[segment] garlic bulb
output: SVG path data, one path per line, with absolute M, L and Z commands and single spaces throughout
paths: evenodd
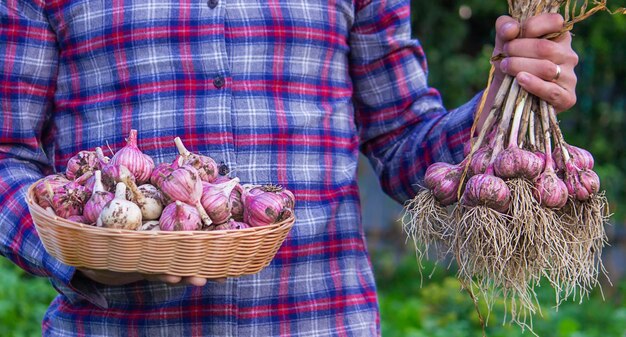
M 38 204 L 44 209 L 51 206 L 51 200 L 55 193 L 55 191 L 62 191 L 64 185 L 70 182 L 64 175 L 60 174 L 53 174 L 45 177 L 37 183 L 34 189 L 34 193 L 36 197 Z
M 456 202 L 458 198 L 457 193 L 463 171 L 463 167 L 460 165 L 454 165 L 442 162 L 438 162 L 429 166 L 425 174 L 424 182 L 427 188 L 432 191 L 435 198 L 441 205 L 445 206 L 450 205 Z
M 84 208 L 83 215 L 88 223 L 96 223 L 101 212 L 104 207 L 114 198 L 114 194 L 107 191 L 104 188 L 101 181 L 101 171 L 97 170 L 95 173 L 95 180 L 93 193 L 89 199 L 86 203 Z
M 83 186 L 75 182 L 71 181 L 66 184 L 60 189 L 53 192 L 53 195 L 50 201 L 52 207 L 57 215 L 63 218 L 67 218 L 73 215 L 81 215 L 83 212 L 83 208 L 88 196 Z
M 164 231 L 183 231 L 200 230 L 202 227 L 202 222 L 196 208 L 180 201 L 172 203 L 165 207 L 159 221 L 160 229 Z
M 154 186 L 149 184 L 145 184 L 138 187 L 136 193 L 134 193 L 134 200 L 141 210 L 144 221 L 149 220 L 156 220 L 160 217 L 164 207 L 161 192 Z
M 161 189 L 164 195 L 171 200 L 180 201 L 195 206 L 205 226 L 208 227 L 213 223 L 210 218 L 202 206 L 200 201 L 202 193 L 202 180 L 198 177 L 198 172 L 192 165 L 186 165 L 173 169 L 161 183 Z
M 69 159 L 67 164 L 66 171 L 66 175 L 68 179 L 73 180 L 81 176 L 85 173 L 99 169 L 99 161 L 95 151 L 81 151 Z
M 265 185 L 260 187 L 255 187 L 244 193 L 244 221 L 251 226 L 254 227 L 272 224 L 288 219 L 293 213 L 293 208 L 294 203 L 293 194 L 287 190 L 279 186 L 271 185 Z
M 145 183 L 149 180 L 155 166 L 151 157 L 142 153 L 137 145 L 137 130 L 132 129 L 127 140 L 127 145 L 118 151 L 111 159 L 110 164 L 117 165 L 122 165 L 127 167 L 133 175 L 138 183 L 141 184 Z
M 232 205 L 230 201 L 230 196 L 232 191 L 237 185 L 239 181 L 238 177 L 233 179 L 219 184 L 214 184 L 203 182 L 203 191 L 201 199 L 201 204 L 214 224 L 222 224 L 228 221 L 231 217 L 231 211 Z
M 500 178 L 490 174 L 491 169 L 487 169 L 488 173 L 472 176 L 468 181 L 461 200 L 462 204 L 472 207 L 482 205 L 505 214 L 509 207 L 511 200 L 511 194 L 509 189 L 505 182 Z
M 116 186 L 115 198 L 110 201 L 103 209 L 97 221 L 97 226 L 101 227 L 119 229 L 135 230 L 142 225 L 142 216 L 140 208 L 135 204 L 127 200 L 126 199 L 126 185 L 120 182 Z
M 242 197 L 244 190 L 243 186 L 238 182 L 232 190 L 230 194 L 229 199 L 231 206 L 231 210 L 230 212 L 233 219 L 237 221 L 243 221 L 244 207 Z M 225 176 L 220 176 L 212 183 L 217 184 L 229 181 L 232 179 Z
M 175 160 L 174 164 L 178 166 L 190 165 L 197 169 L 200 179 L 205 182 L 213 182 L 218 176 L 218 172 L 219 172 L 217 163 L 210 157 L 192 153 L 186 149 L 179 137 L 176 137 L 174 141 L 179 152 L 180 156 Z

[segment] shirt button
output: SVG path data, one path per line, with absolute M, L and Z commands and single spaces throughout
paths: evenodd
M 222 76 L 218 76 L 214 78 L 213 83 L 216 88 L 222 88 L 225 84 L 225 80 Z
M 208 0 L 208 4 L 209 8 L 213 9 L 218 6 L 219 1 L 220 0 Z

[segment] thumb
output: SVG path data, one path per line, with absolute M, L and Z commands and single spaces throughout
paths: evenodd
M 496 22 L 496 39 L 495 44 L 494 55 L 501 54 L 502 50 L 504 44 L 518 37 L 520 33 L 520 25 L 516 20 L 509 16 L 500 16 Z

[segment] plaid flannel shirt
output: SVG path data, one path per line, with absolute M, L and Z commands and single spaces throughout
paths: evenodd
M 4 0 L 0 2 L 0 229 L 0 253 L 33 275 L 48 277 L 59 293 L 44 317 L 42 329 L 45 336 L 372 336 L 381 334 L 375 284 L 361 224 L 356 165 L 360 150 L 369 158 L 386 192 L 399 201 L 412 197 L 427 165 L 435 161 L 459 161 L 464 142 L 468 137 L 477 98 L 457 110 L 445 111 L 437 91 L 428 87 L 425 56 L 418 42 L 410 37 L 410 0 L 304 0 L 182 0 Z M 107 286 L 81 279 L 73 267 L 62 265 L 43 250 L 25 203 L 25 192 L 30 183 L 53 171 L 63 172 L 65 163 L 75 153 L 108 143 L 113 150 L 120 149 L 130 128 L 139 129 L 139 147 L 158 162 L 171 161 L 177 153 L 172 138 L 180 136 L 190 150 L 211 156 L 228 165 L 243 182 L 283 184 L 297 196 L 297 222 L 272 264 L 259 273 L 198 287 L 139 282 L 125 286 Z

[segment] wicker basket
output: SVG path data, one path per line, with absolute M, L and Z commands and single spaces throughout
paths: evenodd
M 71 221 L 50 214 L 35 202 L 34 183 L 28 190 L 27 203 L 37 231 L 47 252 L 65 264 L 77 267 L 108 270 L 120 272 L 136 272 L 152 274 L 167 274 L 179 276 L 194 276 L 208 278 L 231 277 L 257 273 L 271 262 L 295 222 L 294 217 L 279 223 L 266 226 L 237 230 L 201 231 L 184 231 L 174 232 L 117 230 L 92 226 Z

